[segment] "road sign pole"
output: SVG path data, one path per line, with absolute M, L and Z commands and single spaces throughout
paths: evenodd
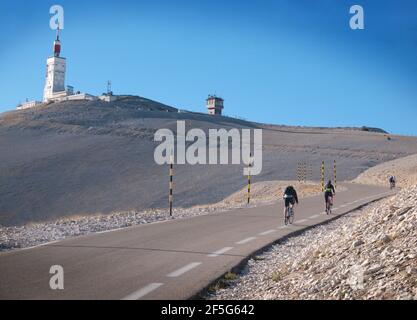
M 171 154 L 170 159 L 170 167 L 169 174 L 170 178 L 169 187 L 169 212 L 171 217 L 172 217 L 173 205 L 173 157 Z

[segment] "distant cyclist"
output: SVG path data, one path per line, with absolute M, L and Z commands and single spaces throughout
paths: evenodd
M 283 197 L 285 202 L 284 215 L 284 219 L 285 219 L 287 212 L 288 208 L 289 208 L 291 204 L 292 206 L 296 203 L 298 204 L 299 202 L 297 193 L 293 186 L 289 186 L 285 189 Z
M 335 189 L 331 181 L 330 179 L 324 189 L 326 212 L 327 213 L 331 212 L 330 211 L 330 209 L 333 204 L 333 198 L 335 194 L 336 194 Z
M 390 186 L 391 189 L 395 188 L 396 180 L 397 179 L 393 176 L 390 176 L 389 180 Z

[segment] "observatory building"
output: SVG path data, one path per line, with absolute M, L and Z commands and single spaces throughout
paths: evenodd
M 208 114 L 213 115 L 222 115 L 222 111 L 224 107 L 224 100 L 221 98 L 214 95 L 209 95 L 207 99 L 206 100 L 206 105 L 208 110 Z
M 44 91 L 43 96 L 43 102 L 47 102 L 56 98 L 66 96 L 69 94 L 73 94 L 73 92 L 67 92 L 65 89 L 65 81 L 66 63 L 66 59 L 60 56 L 61 48 L 61 43 L 59 37 L 59 27 L 57 30 L 57 36 L 54 42 L 53 47 L 53 56 L 47 59 L 47 67 L 45 83 Z

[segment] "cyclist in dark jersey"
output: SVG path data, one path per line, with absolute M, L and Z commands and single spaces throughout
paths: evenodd
M 285 190 L 284 192 L 284 196 L 283 196 L 285 204 L 284 211 L 284 216 L 285 218 L 286 211 L 290 204 L 294 205 L 296 203 L 298 204 L 299 202 L 297 193 L 293 186 L 288 186 Z
M 326 186 L 324 192 L 325 190 L 324 196 L 325 194 L 325 207 L 327 211 L 327 204 L 330 199 L 330 203 L 333 204 L 333 196 L 336 194 L 335 189 L 331 181 L 332 180 L 329 180 Z
M 393 176 L 392 175 L 389 179 L 390 187 L 391 189 L 395 188 L 396 180 L 397 179 Z

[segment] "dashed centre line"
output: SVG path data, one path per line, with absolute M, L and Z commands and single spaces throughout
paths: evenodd
M 122 299 L 123 300 L 138 300 L 163 285 L 163 283 L 152 283 L 136 291 Z
M 216 257 L 229 251 L 233 249 L 233 247 L 227 247 L 223 248 L 208 255 L 208 257 Z
M 272 230 L 269 230 L 259 233 L 259 235 L 266 235 L 276 232 L 276 230 L 274 229 L 270 229 Z
M 193 262 L 173 272 L 168 274 L 167 277 L 178 277 L 191 270 L 195 268 L 201 264 L 201 262 Z
M 241 245 L 241 244 L 245 244 L 256 239 L 255 237 L 251 237 L 244 239 L 238 242 L 236 242 L 236 244 Z

